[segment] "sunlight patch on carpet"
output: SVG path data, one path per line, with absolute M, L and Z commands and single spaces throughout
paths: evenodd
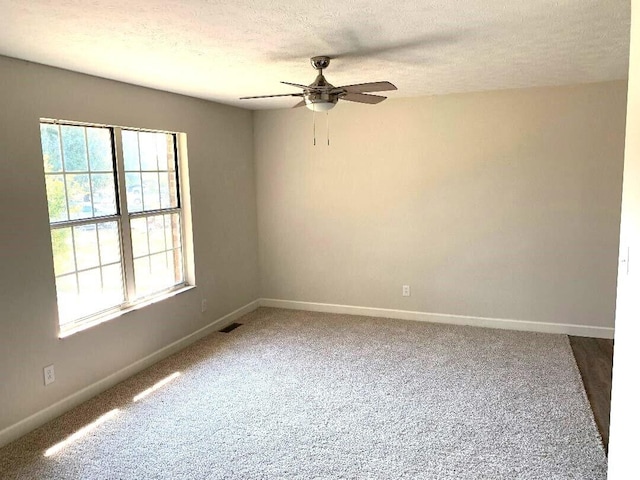
M 45 451 L 44 456 L 47 457 L 54 455 L 62 450 L 72 443 L 73 443 L 84 437 L 103 423 L 117 415 L 121 411 L 118 409 L 114 409 L 99 417 L 93 422 L 83 427 L 62 441 L 54 445 Z
M 136 395 L 133 399 L 134 403 L 146 397 L 157 390 L 169 383 L 182 374 L 179 372 L 174 372 L 174 373 L 166 377 L 149 388 Z

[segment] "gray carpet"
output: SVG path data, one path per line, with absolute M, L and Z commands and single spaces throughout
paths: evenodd
M 0 478 L 51 479 L 337 479 L 342 478 L 411 479 L 606 479 L 606 458 L 566 336 L 451 326 L 394 320 L 262 308 L 238 320 L 244 325 L 228 333 L 216 333 L 146 370 L 0 450 Z M 118 411 L 86 435 L 47 458 L 42 454 L 50 447 L 116 407 Z M 178 370 L 182 375 L 134 404 L 133 397 Z

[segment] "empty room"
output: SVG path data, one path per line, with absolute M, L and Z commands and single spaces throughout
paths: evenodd
M 0 196 L 2 203 L 0 298 L 0 479 L 631 479 L 640 421 L 635 399 L 640 275 L 635 259 L 640 243 L 640 7 L 635 0 L 438 1 L 268 2 L 220 0 L 66 2 L 0 0 Z

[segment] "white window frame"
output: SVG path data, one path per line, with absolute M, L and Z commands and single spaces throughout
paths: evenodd
M 186 135 L 182 133 L 156 130 L 41 118 L 40 124 L 64 125 L 108 128 L 111 134 L 114 168 L 114 183 L 117 213 L 114 215 L 50 222 L 50 231 L 61 228 L 117 221 L 119 233 L 124 301 L 119 305 L 61 324 L 58 317 L 58 336 L 62 338 L 120 316 L 126 312 L 135 310 L 195 287 L 194 276 L 191 225 L 191 218 L 188 197 L 188 179 L 186 157 Z M 174 157 L 176 173 L 177 206 L 129 213 L 127 204 L 125 170 L 122 134 L 122 130 L 168 134 L 173 137 Z M 130 223 L 133 219 L 150 217 L 160 214 L 178 214 L 180 221 L 182 282 L 142 297 L 136 297 L 133 248 Z

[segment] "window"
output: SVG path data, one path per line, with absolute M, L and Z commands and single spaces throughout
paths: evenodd
M 176 134 L 109 127 L 62 123 L 42 120 L 40 125 L 60 325 L 61 331 L 75 328 L 79 325 L 185 285 L 181 204 Z

